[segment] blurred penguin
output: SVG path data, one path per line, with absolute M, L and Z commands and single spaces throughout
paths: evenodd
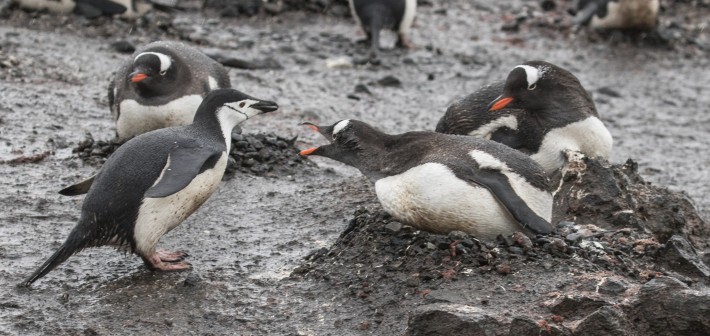
M 659 0 L 576 0 L 576 14 L 573 21 L 576 25 L 587 25 L 595 29 L 600 29 L 651 30 L 656 26 L 658 20 L 659 6 Z
M 135 0 L 13 0 L 18 4 L 20 8 L 37 11 L 47 10 L 51 13 L 60 14 L 67 14 L 73 12 L 80 14 L 88 18 L 94 18 L 104 15 L 106 16 L 119 15 L 124 18 L 134 19 L 141 16 L 151 9 L 151 5 L 146 3 L 139 3 Z

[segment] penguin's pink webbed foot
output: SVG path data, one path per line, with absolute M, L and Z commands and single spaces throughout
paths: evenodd
M 191 264 L 187 262 L 183 261 L 175 262 L 165 262 L 161 260 L 160 253 L 157 252 L 148 258 L 144 258 L 145 263 L 151 270 L 168 271 L 173 271 L 186 270 L 191 268 Z
M 415 47 L 404 34 L 399 34 L 396 46 L 406 49 L 414 49 Z
M 160 249 L 162 250 L 156 250 L 156 254 L 162 262 L 175 262 L 182 261 L 187 255 L 187 253 L 180 251 L 169 251 Z

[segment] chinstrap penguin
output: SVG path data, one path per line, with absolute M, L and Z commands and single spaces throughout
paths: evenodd
M 550 63 L 542 61 L 529 61 L 515 67 L 509 74 L 502 88 L 500 96 L 491 100 L 488 106 L 455 104 L 448 110 L 442 120 L 448 120 L 444 125 L 453 125 L 460 123 L 466 127 L 444 127 L 441 120 L 437 128 L 439 132 L 472 135 L 493 139 L 527 153 L 551 175 L 558 171 L 566 163 L 567 151 L 577 151 L 591 157 L 609 158 L 612 146 L 612 137 L 608 130 L 600 120 L 592 98 L 575 76 L 568 71 Z M 482 116 L 487 113 L 492 114 L 496 117 Z M 480 102 L 471 98 L 465 98 L 473 101 Z
M 13 0 L 18 4 L 20 8 L 37 11 L 44 10 L 57 14 L 66 14 L 75 12 L 89 18 L 94 18 L 103 15 L 109 16 L 114 15 L 120 15 L 124 18 L 136 18 L 141 16 L 151 9 L 151 4 L 140 3 L 135 0 Z
M 652 30 L 657 24 L 660 5 L 659 0 L 576 0 L 576 12 L 573 22 L 578 25 L 588 25 L 592 28 L 597 29 L 616 29 L 639 30 Z
M 276 103 L 257 99 L 232 89 L 219 89 L 210 92 L 199 107 L 192 125 L 165 128 L 142 134 L 128 141 L 112 154 L 96 176 L 75 189 L 79 193 L 88 188 L 88 193 L 83 203 L 80 219 L 62 246 L 22 284 L 28 286 L 45 275 L 72 255 L 88 247 L 110 245 L 135 253 L 141 257 L 148 268 L 155 270 L 182 270 L 191 266 L 182 260 L 184 254 L 180 252 L 156 252 L 156 246 L 160 238 L 178 225 L 203 204 L 217 188 L 224 173 L 231 144 L 231 132 L 235 126 L 251 117 L 278 109 Z
M 379 37 L 381 29 L 392 29 L 396 30 L 398 35 L 397 46 L 408 48 L 411 47 L 408 37 L 416 12 L 417 0 L 349 0 L 350 9 L 353 16 L 365 33 L 368 41 L 371 43 L 370 60 L 376 62 L 378 57 L 379 47 Z
M 211 90 L 231 87 L 227 70 L 220 64 L 199 51 L 180 42 L 158 41 L 149 44 L 134 53 L 131 59 L 121 66 L 109 86 L 108 94 L 111 111 L 116 123 L 116 132 L 119 140 L 123 141 L 142 133 L 165 127 L 186 125 L 192 122 L 195 112 L 203 99 Z
M 531 233 L 548 234 L 553 230 L 550 223 L 553 200 L 548 179 L 541 167 L 524 154 L 501 144 L 479 138 L 428 132 L 410 132 L 397 135 L 386 134 L 361 121 L 353 120 L 342 120 L 330 126 L 307 125 L 322 134 L 331 144 L 300 151 L 300 155 L 318 155 L 333 159 L 357 168 L 374 183 L 378 199 L 384 209 L 396 219 L 420 229 L 432 232 L 443 233 L 458 230 L 483 238 L 493 238 L 500 234 L 510 234 L 516 231 Z

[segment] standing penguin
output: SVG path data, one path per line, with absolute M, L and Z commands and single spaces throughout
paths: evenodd
M 397 46 L 408 48 L 412 47 L 408 39 L 409 31 L 412 25 L 416 12 L 417 0 L 349 0 L 350 8 L 355 19 L 364 31 L 371 44 L 370 59 L 372 61 L 377 59 L 379 48 L 379 38 L 381 29 L 396 29 L 398 35 Z
M 83 204 L 80 219 L 62 246 L 38 269 L 23 283 L 28 286 L 49 272 L 76 252 L 89 247 L 112 245 L 140 256 L 148 268 L 155 270 L 182 270 L 191 266 L 182 260 L 184 254 L 180 252 L 159 252 L 155 247 L 160 238 L 178 225 L 203 204 L 217 188 L 224 173 L 231 144 L 231 131 L 235 126 L 253 116 L 278 109 L 276 103 L 257 99 L 232 89 L 219 89 L 209 93 L 198 109 L 192 125 L 160 129 L 140 135 L 127 142 L 111 155 L 91 184 Z
M 357 168 L 374 183 L 377 196 L 384 209 L 396 219 L 420 229 L 438 233 L 445 233 L 456 230 L 465 232 L 481 238 L 493 238 L 500 234 L 510 234 L 516 231 L 545 234 L 552 232 L 550 221 L 553 201 L 548 180 L 541 167 L 524 154 L 498 143 L 478 138 L 429 132 L 412 132 L 396 135 L 386 134 L 361 121 L 353 120 L 342 120 L 329 127 L 306 124 L 330 140 L 330 144 L 301 151 L 300 155 L 319 155 L 339 161 Z
M 109 87 L 108 97 L 112 114 L 116 121 L 116 129 L 118 140 L 123 141 L 142 133 L 165 127 L 186 125 L 192 122 L 195 112 L 207 93 L 214 89 L 231 87 L 227 70 L 220 64 L 199 51 L 180 42 L 158 41 L 149 44 L 135 52 L 131 60 L 120 67 Z
M 660 5 L 658 0 L 577 0 L 575 5 L 577 12 L 573 21 L 577 25 L 588 25 L 595 29 L 621 29 L 650 30 L 654 28 L 657 24 Z
M 591 157 L 609 158 L 613 140 L 608 130 L 600 120 L 592 98 L 573 74 L 553 64 L 542 61 L 530 61 L 517 66 L 510 72 L 502 89 L 502 94 L 485 106 L 479 103 L 484 99 L 490 99 L 491 91 L 487 89 L 474 93 L 475 97 L 468 97 L 450 107 L 437 126 L 437 132 L 474 135 L 498 141 L 529 154 L 531 158 L 540 164 L 548 174 L 553 174 L 566 163 L 566 151 L 577 151 Z M 491 87 L 495 89 L 501 88 L 499 83 Z M 485 114 L 492 114 L 497 117 L 492 118 Z

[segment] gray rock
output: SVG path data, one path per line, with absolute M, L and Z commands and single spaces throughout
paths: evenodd
M 660 277 L 652 280 L 643 285 L 639 291 L 639 299 L 635 304 L 629 314 L 629 320 L 638 320 L 636 327 L 638 335 L 672 335 L 676 336 L 693 335 L 710 335 L 710 291 L 706 286 L 700 290 L 693 290 L 677 279 L 669 277 Z
M 409 318 L 408 325 L 405 335 L 412 336 L 435 336 L 439 335 L 446 336 L 452 335 L 463 336 L 493 336 L 503 334 L 501 323 L 494 318 L 478 308 L 470 306 L 454 304 L 432 304 L 419 307 Z
M 589 314 L 601 307 L 610 304 L 602 300 L 591 298 L 587 296 L 579 295 L 575 296 L 567 295 L 556 299 L 550 307 L 550 311 L 554 314 L 562 316 L 566 318 L 584 316 Z
M 617 295 L 622 293 L 626 291 L 630 286 L 627 282 L 621 279 L 611 278 L 605 278 L 598 287 L 599 293 L 613 295 Z
M 403 225 L 401 223 L 397 222 L 390 222 L 384 227 L 388 230 L 392 232 L 399 232 L 402 228 Z
M 700 277 L 706 280 L 710 279 L 710 268 L 706 265 L 702 261 L 695 250 L 687 240 L 680 235 L 673 235 L 666 243 L 663 249 L 659 251 L 658 260 L 663 264 L 669 268 L 683 274 L 696 277 Z
M 628 335 L 631 333 L 627 329 L 628 324 L 623 313 L 609 306 L 603 306 L 581 320 L 573 330 L 575 336 L 607 336 Z

